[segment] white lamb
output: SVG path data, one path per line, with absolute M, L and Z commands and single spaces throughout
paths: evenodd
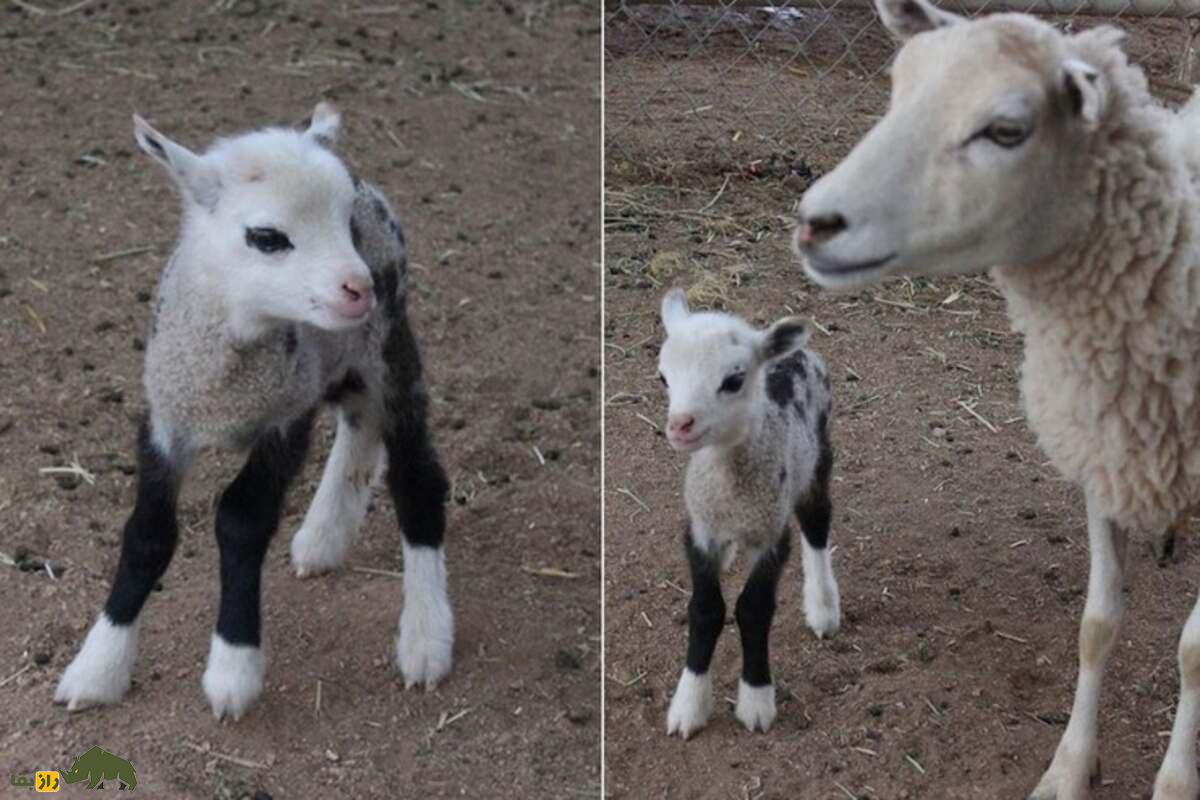
M 221 448 L 249 453 L 245 465 L 217 503 L 216 532 L 220 552 L 221 596 L 203 687 L 215 715 L 238 718 L 261 693 L 265 669 L 261 647 L 260 582 L 265 552 L 279 522 L 286 491 L 304 462 L 315 413 L 323 400 L 338 407 L 337 436 L 315 499 L 292 545 L 293 566 L 301 576 L 338 567 L 368 508 L 370 482 L 383 450 L 388 458 L 388 482 L 404 536 L 405 598 L 397 647 L 397 662 L 408 684 L 435 685 L 450 670 L 453 633 L 442 546 L 448 485 L 431 442 L 426 421 L 427 398 L 418 349 L 406 316 L 405 241 L 389 204 L 376 189 L 354 178 L 331 148 L 340 116 L 322 102 L 307 130 L 265 129 L 222 140 L 199 156 L 134 117 L 136 140 L 176 180 L 184 203 L 182 233 L 161 280 L 143 376 L 150 410 L 139 431 L 137 503 L 125 526 L 120 559 L 107 603 L 57 687 L 55 699 L 73 709 L 119 701 L 131 685 L 140 614 L 151 589 L 169 565 L 178 537 L 175 502 L 189 466 L 202 449 Z
M 1151 99 L 1143 72 L 1127 63 L 1117 30 L 1102 27 L 1069 36 L 1027 15 L 1003 14 L 968 22 L 919 0 L 875 0 L 884 21 L 901 39 L 909 37 L 893 66 L 893 96 L 888 112 L 839 167 L 812 187 L 802 201 L 795 243 L 814 281 L 831 288 L 862 286 L 895 274 L 960 274 L 991 269 L 1025 342 L 1022 391 L 1030 425 L 1058 470 L 1085 490 L 1092 572 L 1079 636 L 1080 672 L 1070 721 L 1051 763 L 1031 798 L 1083 799 L 1098 774 L 1097 718 L 1102 674 L 1122 620 L 1127 531 L 1166 531 L 1200 498 L 1200 209 L 1200 100 L 1174 114 Z M 1196 800 L 1200 787 L 1194 747 L 1200 715 L 1200 608 L 1197 604 L 1184 627 L 1178 651 L 1182 690 L 1170 743 L 1154 787 L 1154 800 Z
M 689 523 L 684 542 L 692 579 L 686 664 L 668 712 L 668 734 L 678 733 L 685 739 L 705 726 L 714 704 L 709 667 L 727 612 L 720 588 L 720 573 L 740 548 L 746 548 L 753 566 L 734 613 L 741 633 L 743 661 L 736 714 L 748 730 L 768 730 L 776 717 L 775 694 L 769 666 L 768 645 L 778 581 L 790 551 L 789 519 L 795 514 L 803 533 L 804 591 L 807 624 L 820 637 L 834 634 L 840 626 L 839 594 L 827 546 L 832 509 L 828 488 L 833 456 L 827 432 L 832 393 L 822 357 L 804 348 L 808 333 L 801 319 L 785 318 L 763 332 L 734 316 L 720 313 L 690 313 L 682 290 L 672 290 L 662 301 L 662 318 L 667 335 L 659 357 L 660 376 L 669 393 L 668 440 L 674 449 L 690 453 L 685 492 Z

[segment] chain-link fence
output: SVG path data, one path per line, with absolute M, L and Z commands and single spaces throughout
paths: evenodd
M 839 159 L 885 109 L 888 92 L 886 69 L 897 46 L 879 22 L 870 0 L 781 0 L 777 6 L 741 0 L 608 0 L 605 5 L 606 39 L 606 145 L 610 171 L 705 159 L 753 170 L 775 159 L 794 160 L 798 153 L 815 168 L 826 169 Z M 1194 51 L 1200 29 L 1200 0 L 955 0 L 941 5 L 969 16 L 1007 10 L 1041 14 L 1069 31 L 1105 23 L 1127 30 L 1126 51 L 1147 72 L 1153 89 L 1169 104 L 1185 100 L 1200 71 Z

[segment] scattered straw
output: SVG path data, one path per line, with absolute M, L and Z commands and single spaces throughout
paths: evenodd
M 986 427 L 991 433 L 998 433 L 998 429 L 989 421 L 977 412 L 973 406 L 959 399 L 956 403 Z
M 383 569 L 357 566 L 353 566 L 350 571 L 374 575 L 385 576 L 399 578 L 403 578 L 403 572 Z
M 124 258 L 142 254 L 153 250 L 153 245 L 148 245 L 125 249 L 104 254 L 97 256 L 92 259 L 92 264 L 102 264 Z
M 204 755 L 251 769 L 269 769 L 269 765 L 264 763 L 254 761 L 244 758 L 212 750 L 210 745 L 200 745 L 190 742 L 185 741 L 181 743 L 186 747 Z
M 522 571 L 535 576 L 568 579 L 576 579 L 580 577 L 579 573 L 569 571 L 553 567 L 535 567 L 527 565 L 521 565 Z
M 8 677 L 0 681 L 0 687 L 2 687 L 13 681 L 21 675 L 32 668 L 35 665 L 31 661 L 19 670 Z

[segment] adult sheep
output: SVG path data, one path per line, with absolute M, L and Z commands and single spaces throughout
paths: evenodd
M 1031 797 L 1036 800 L 1085 798 L 1098 769 L 1097 717 L 1101 678 L 1121 621 L 1127 531 L 1168 529 L 1200 496 L 1200 243 L 1197 230 L 1200 171 L 1200 100 L 1174 114 L 1151 99 L 1143 72 L 1129 64 L 1119 45 L 1121 33 L 1106 26 L 1069 36 L 1027 15 L 1003 14 L 968 22 L 919 0 L 875 0 L 886 27 L 906 42 L 894 63 L 892 101 L 885 116 L 838 168 L 809 189 L 801 204 L 795 243 L 810 276 L 825 288 L 859 287 L 899 274 L 963 274 L 991 269 L 1026 345 L 1021 387 L 1029 422 L 1057 469 L 1085 490 L 1091 569 L 1079 639 L 1080 669 L 1071 719 L 1051 763 Z M 1155 784 L 1154 800 L 1196 800 L 1200 789 L 1194 749 L 1200 714 L 1200 610 L 1196 607 L 1184 627 L 1178 653 L 1182 690 L 1170 743 Z

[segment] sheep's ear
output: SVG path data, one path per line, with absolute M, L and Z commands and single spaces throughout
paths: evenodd
M 334 145 L 340 126 L 341 119 L 340 114 L 332 104 L 326 101 L 321 101 L 315 107 L 306 134 L 324 146 L 330 147 Z
M 765 361 L 781 357 L 804 346 L 809 339 L 809 329 L 804 319 L 797 317 L 787 317 L 776 322 L 762 334 L 762 338 L 758 348 L 758 353 L 761 360 Z
M 1105 76 L 1098 70 L 1089 64 L 1077 58 L 1070 58 L 1063 63 L 1063 83 L 1071 111 L 1083 121 L 1085 128 L 1092 130 L 1096 128 L 1106 108 L 1108 96 L 1108 88 Z
M 905 40 L 921 32 L 962 22 L 964 18 L 956 14 L 939 9 L 925 0 L 875 0 L 876 8 L 885 27 L 898 39 Z
M 673 288 L 662 299 L 661 312 L 664 327 L 668 334 L 690 314 L 685 293 L 681 288 Z
M 135 138 L 142 150 L 164 165 L 180 187 L 186 198 L 211 211 L 216 205 L 220 190 L 219 175 L 213 166 L 187 148 L 169 139 L 156 130 L 138 115 L 134 113 L 133 118 Z

